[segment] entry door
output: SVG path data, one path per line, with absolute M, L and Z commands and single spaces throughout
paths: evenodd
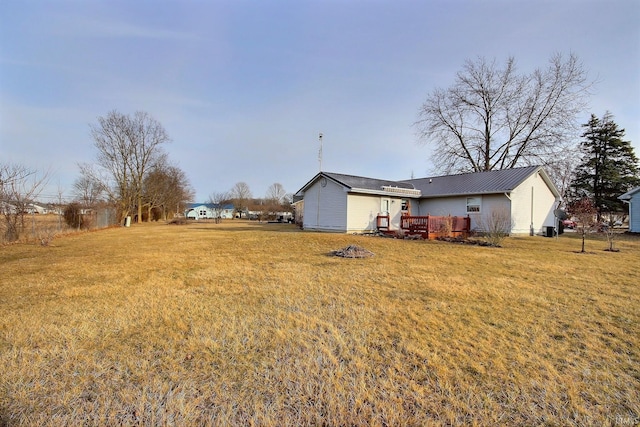
M 381 198 L 381 213 L 384 214 L 389 214 L 390 204 L 390 199 L 383 198 L 382 200 Z

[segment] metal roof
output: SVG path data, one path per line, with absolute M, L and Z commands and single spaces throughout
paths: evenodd
M 543 169 L 539 166 L 524 167 L 490 171 L 431 177 L 404 181 L 413 185 L 422 192 L 422 197 L 453 196 L 471 194 L 485 194 L 508 193 L 514 189 L 530 176 Z M 550 184 L 550 180 L 546 174 L 542 177 Z
M 390 188 L 402 189 L 407 190 L 408 196 L 424 198 L 484 194 L 509 193 L 529 177 L 536 173 L 540 174 L 556 197 L 561 197 L 552 181 L 540 165 L 491 171 L 459 174 L 398 181 L 385 180 L 328 172 L 320 172 L 299 190 L 297 194 L 301 194 L 322 175 L 354 191 L 362 190 L 376 192 L 390 192 Z
M 394 187 L 408 189 L 415 189 L 412 184 L 405 182 L 392 181 L 349 175 L 335 173 L 323 172 L 322 174 L 347 187 L 351 188 L 364 189 L 376 191 L 381 191 L 385 187 Z

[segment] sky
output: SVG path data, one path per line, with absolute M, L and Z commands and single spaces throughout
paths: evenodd
M 502 62 L 513 55 L 519 71 L 526 73 L 546 67 L 553 54 L 576 54 L 594 83 L 589 108 L 577 121 L 584 124 L 592 113 L 600 117 L 609 110 L 640 156 L 640 1 L 634 0 L 385 0 L 175 0 L 72 0 L 0 0 L 0 162 L 18 163 L 39 171 L 49 171 L 49 182 L 40 199 L 71 198 L 80 163 L 94 163 L 97 155 L 89 129 L 112 110 L 128 115 L 143 110 L 162 124 L 172 141 L 163 148 L 188 177 L 198 203 L 213 194 L 229 190 L 238 182 L 247 182 L 254 197 L 264 197 L 270 184 L 281 183 L 287 192 L 294 193 L 319 171 L 319 136 L 322 132 L 322 170 L 392 180 L 434 175 L 429 146 L 419 142 L 414 124 L 420 107 L 433 89 L 450 87 L 466 60 L 481 57 Z

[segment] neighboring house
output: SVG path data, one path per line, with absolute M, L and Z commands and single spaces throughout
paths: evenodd
M 619 199 L 624 201 L 629 204 L 629 232 L 640 233 L 640 187 L 637 187 L 618 197 Z
M 34 203 L 30 203 L 25 206 L 26 213 L 31 214 L 44 214 L 48 213 L 48 210 L 44 207 L 40 205 Z
M 22 203 L 18 203 L 12 204 L 4 202 L 0 202 L 0 212 L 3 212 L 13 214 L 17 213 L 18 206 L 23 206 L 22 211 L 25 214 L 44 214 L 48 213 L 47 208 L 37 204 L 33 203 L 28 203 L 24 204 Z
M 213 219 L 217 217 L 229 219 L 233 218 L 234 206 L 231 204 L 221 206 L 210 203 L 199 204 L 195 203 L 191 203 L 186 205 L 185 216 L 188 219 L 193 219 L 197 220 L 202 219 Z
M 17 210 L 16 206 L 3 201 L 0 201 L 0 213 L 10 215 L 16 214 Z
M 344 232 L 357 232 L 376 231 L 378 215 L 389 215 L 389 230 L 399 230 L 402 215 L 417 216 L 435 215 L 470 216 L 472 229 L 481 230 L 483 222 L 492 212 L 503 211 L 511 218 L 511 234 L 543 234 L 547 227 L 555 225 L 554 211 L 560 199 L 558 191 L 541 166 L 526 167 L 484 172 L 432 177 L 402 181 L 389 181 L 334 173 L 320 172 L 295 194 L 303 197 L 303 228 L 310 230 Z

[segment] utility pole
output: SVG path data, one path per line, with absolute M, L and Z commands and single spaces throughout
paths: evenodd
M 319 172 L 323 171 L 322 170 L 322 161 L 323 149 L 322 142 L 323 134 L 321 133 L 319 133 L 319 145 L 320 143 L 318 156 L 319 164 Z

